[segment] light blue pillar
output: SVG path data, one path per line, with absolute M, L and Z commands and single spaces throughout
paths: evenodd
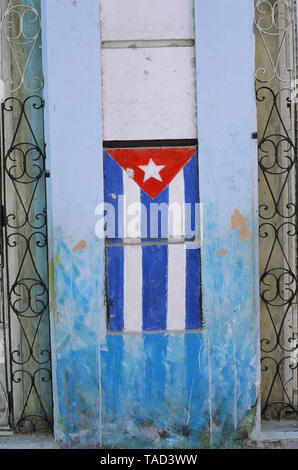
M 254 16 L 254 3 L 250 0 L 216 0 L 211 3 L 195 0 L 196 28 L 198 120 L 200 178 L 200 197 L 204 207 L 204 242 L 202 250 L 202 303 L 206 342 L 208 349 L 210 375 L 209 380 L 210 433 L 218 431 L 218 422 L 223 422 L 223 416 L 229 414 L 232 425 L 236 428 L 244 422 L 245 411 L 255 404 L 259 365 L 258 357 L 259 342 L 258 250 L 257 169 L 256 145 L 251 134 L 257 130 L 254 85 L 254 70 L 255 40 L 253 32 Z
M 101 335 L 104 331 L 104 244 L 95 237 L 95 209 L 102 199 L 101 97 L 99 7 L 98 0 L 42 0 L 43 33 L 43 55 L 45 82 L 46 116 L 46 133 L 48 165 L 51 172 L 48 209 L 50 222 L 50 276 L 54 400 L 55 438 L 66 445 L 91 446 L 100 443 L 100 367 L 98 349 Z

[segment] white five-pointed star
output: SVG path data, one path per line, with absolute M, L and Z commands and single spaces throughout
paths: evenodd
M 157 180 L 162 182 L 163 181 L 160 175 L 160 171 L 164 168 L 165 168 L 165 165 L 156 165 L 152 159 L 150 159 L 148 165 L 143 166 L 139 166 L 145 174 L 143 182 L 145 182 L 151 178 L 153 178 Z

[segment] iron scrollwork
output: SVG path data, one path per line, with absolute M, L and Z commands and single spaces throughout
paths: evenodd
M 29 0 L 27 5 L 10 0 L 8 5 L 3 15 L 1 25 L 2 34 L 6 42 L 9 47 L 12 64 L 15 70 L 14 76 L 4 77 L 4 81 L 7 93 L 11 94 L 20 91 L 25 90 L 30 93 L 35 93 L 39 91 L 43 88 L 43 79 L 39 76 L 35 76 L 29 77 L 30 73 L 30 64 L 36 52 L 41 32 L 41 18 L 39 13 L 32 0 Z M 26 49 L 26 59 L 21 61 L 19 57 L 20 48 Z
M 33 95 L 21 100 L 15 97 L 8 97 L 2 104 L 2 136 L 3 194 L 6 211 L 4 217 L 6 261 L 7 265 L 7 290 L 9 317 L 10 337 L 10 367 L 11 389 L 13 393 L 13 407 L 14 429 L 18 432 L 52 432 L 51 363 L 49 327 L 49 299 L 47 261 L 47 247 L 48 243 L 45 183 L 45 149 L 42 132 L 34 132 L 33 122 L 43 122 L 44 101 L 39 95 Z M 14 132 L 8 142 L 6 126 L 11 120 L 9 116 L 13 116 L 15 123 Z
M 298 416 L 297 389 L 298 350 L 297 311 L 297 240 L 298 231 L 297 222 L 296 177 L 297 170 L 296 102 L 293 90 L 296 74 L 296 2 L 292 0 L 255 0 L 255 28 L 257 44 L 257 54 L 255 80 L 258 117 L 259 208 L 260 266 L 261 332 L 262 410 L 263 418 L 278 419 Z
M 0 239 L 1 271 L 0 285 L 3 289 L 2 306 L 0 313 L 4 327 L 4 359 L 6 370 L 6 381 L 3 386 L 6 407 L 9 415 L 5 423 L 16 432 L 27 432 L 31 433 L 52 431 L 52 403 L 48 271 L 48 249 L 46 190 L 46 160 L 43 125 L 44 112 L 42 60 L 40 0 L 3 0 L 0 5 L 1 15 L 0 27 L 1 39 L 1 94 L 4 98 L 1 104 L 1 189 L 0 222 L 2 235 Z

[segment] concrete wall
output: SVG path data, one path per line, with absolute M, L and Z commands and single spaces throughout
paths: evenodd
M 202 283 L 204 327 L 197 333 L 157 334 L 105 335 L 104 280 L 103 245 L 94 235 L 96 205 L 102 201 L 102 174 L 99 10 L 97 1 L 45 0 L 43 4 L 43 32 L 45 75 L 47 91 L 47 131 L 48 151 L 51 161 L 51 188 L 50 211 L 52 219 L 51 260 L 51 302 L 54 379 L 55 435 L 65 445 L 139 448 L 184 448 L 237 445 L 254 422 L 258 380 L 258 299 L 257 295 L 256 164 L 251 134 L 256 128 L 254 89 L 254 37 L 252 31 L 254 8 L 249 0 L 216 0 L 212 3 L 195 0 L 196 26 L 197 128 L 192 130 L 193 136 L 174 133 L 166 138 L 192 137 L 197 134 L 199 139 L 200 182 L 201 200 L 204 205 L 204 244 L 202 248 Z M 157 14 L 160 3 L 150 10 L 152 2 L 121 2 L 102 1 L 103 41 L 136 40 L 152 40 L 152 29 L 143 24 L 145 15 L 138 15 L 142 8 L 149 8 L 149 18 Z M 189 39 L 192 8 L 189 0 L 182 2 L 171 2 L 167 14 L 158 25 L 159 40 Z M 109 8 L 122 8 L 116 21 L 105 24 Z M 137 132 L 137 128 L 132 120 L 130 139 L 154 138 Z M 115 137 L 107 133 L 106 138 L 127 138 L 122 132 L 125 126 L 119 125 L 120 134 Z M 138 55 L 144 60 L 144 52 L 134 51 Z M 144 31 L 144 37 L 138 37 L 138 31 Z M 118 109 L 116 119 L 123 118 Z M 103 53 L 116 53 L 111 48 Z
M 173 139 L 197 137 L 194 29 L 193 0 L 188 0 L 162 3 L 158 1 L 152 2 L 146 0 L 122 2 L 118 0 L 101 0 L 102 50 L 102 76 L 103 140 L 112 140 Z
M 130 40 L 183 39 L 194 38 L 194 27 L 193 0 L 163 0 L 163 3 L 158 0 L 131 0 L 124 2 L 120 0 L 100 0 L 101 16 L 102 41 L 106 41 Z
M 102 197 L 101 126 L 101 108 L 99 12 L 98 2 L 94 0 L 83 1 L 59 0 L 49 1 L 42 2 L 43 30 L 44 73 L 47 84 L 45 98 L 47 103 L 46 138 L 51 178 L 49 190 L 49 212 L 51 216 L 50 269 L 53 370 L 54 390 L 55 436 L 60 441 L 98 442 L 100 438 L 100 368 L 98 350 L 104 315 L 103 245 L 95 236 L 95 208 Z
M 228 1 L 216 1 L 213 12 L 204 2 L 196 2 L 198 106 L 198 122 L 201 200 L 204 204 L 204 245 L 202 251 L 203 310 L 206 323 L 204 332 L 209 353 L 210 387 L 209 392 L 210 418 L 210 426 L 213 431 L 228 429 L 238 429 L 247 418 L 255 403 L 259 384 L 258 336 L 259 326 L 258 271 L 257 184 L 257 167 L 256 144 L 251 139 L 251 133 L 256 127 L 256 115 L 253 79 L 254 75 L 253 3 Z M 219 417 L 221 409 L 226 411 L 225 418 Z

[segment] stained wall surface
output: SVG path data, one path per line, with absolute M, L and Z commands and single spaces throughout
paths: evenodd
M 249 0 L 216 0 L 212 3 L 195 0 L 195 17 L 191 1 L 172 2 L 158 24 L 156 18 L 161 2 L 154 11 L 148 1 L 137 2 L 101 1 L 101 18 L 97 0 L 53 0 L 43 2 L 43 31 L 44 69 L 47 86 L 47 136 L 51 167 L 50 208 L 51 222 L 51 303 L 54 380 L 55 436 L 65 445 L 140 448 L 189 448 L 236 445 L 254 423 L 258 384 L 258 342 L 259 328 L 257 286 L 256 182 L 256 154 L 251 135 L 256 129 L 254 89 L 254 37 L 252 31 L 254 8 Z M 125 92 L 126 83 L 116 92 L 120 94 L 109 109 L 110 90 L 101 92 L 100 45 L 100 20 L 103 39 L 110 48 L 103 48 L 102 60 L 113 87 L 113 71 L 117 74 L 115 55 L 127 55 L 119 64 L 119 74 L 130 74 L 129 63 L 131 55 L 138 61 L 150 63 L 153 78 L 168 69 L 169 81 L 173 84 L 174 69 L 165 67 L 170 56 L 177 58 L 177 76 L 196 84 L 186 99 L 180 86 L 177 101 L 168 99 L 172 115 L 175 107 L 189 103 L 185 114 L 170 122 L 168 138 L 189 138 L 199 136 L 200 197 L 204 207 L 204 240 L 201 253 L 203 327 L 200 331 L 189 333 L 106 335 L 104 295 L 104 249 L 102 241 L 95 237 L 95 208 L 103 199 L 102 128 L 106 139 L 125 139 L 128 128 L 132 139 L 155 138 L 166 138 L 155 125 L 149 105 L 145 100 L 133 103 L 133 95 Z M 195 40 L 195 46 L 159 47 L 148 49 L 114 48 L 109 41 L 155 41 L 160 40 Z M 147 10 L 156 29 L 146 28 L 140 8 Z M 120 17 L 106 22 L 110 9 L 120 7 Z M 136 91 L 140 91 L 147 77 L 134 75 Z M 154 61 L 145 60 L 149 51 Z M 141 108 L 143 121 L 137 116 Z M 124 105 L 133 113 L 132 119 Z M 111 125 L 114 119 L 119 125 Z

